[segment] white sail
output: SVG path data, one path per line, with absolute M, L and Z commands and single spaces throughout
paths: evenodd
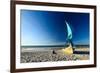
M 68 23 L 65 21 L 67 29 L 68 35 L 67 39 L 72 39 L 72 31 Z

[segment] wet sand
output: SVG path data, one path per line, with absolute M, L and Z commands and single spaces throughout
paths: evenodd
M 54 50 L 39 51 L 29 50 L 30 49 L 26 50 L 22 50 L 21 53 L 21 63 L 25 63 L 38 62 L 42 62 L 55 61 L 69 61 L 82 60 L 88 60 L 89 58 L 89 54 L 74 54 L 68 55 L 64 54 L 61 50 L 56 50 L 52 51 Z M 75 51 L 82 51 L 87 52 L 88 51 L 89 53 L 89 48 L 77 48 L 79 49 L 75 49 Z

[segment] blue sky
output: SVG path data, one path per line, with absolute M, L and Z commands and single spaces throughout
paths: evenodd
M 67 21 L 72 30 L 72 36 L 73 36 L 72 40 L 74 44 L 89 44 L 89 13 L 80 13 L 64 12 L 59 12 L 47 11 L 43 11 L 27 10 L 21 10 L 21 45 L 30 45 L 34 46 L 35 45 L 64 45 L 66 41 L 67 35 L 66 30 L 67 30 L 66 26 L 65 21 Z

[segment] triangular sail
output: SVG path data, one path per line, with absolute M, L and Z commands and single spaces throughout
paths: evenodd
M 72 39 L 72 31 L 68 23 L 65 21 L 67 29 L 68 35 L 67 34 L 67 39 Z

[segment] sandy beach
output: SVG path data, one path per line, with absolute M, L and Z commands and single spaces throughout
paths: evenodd
M 35 51 L 31 49 L 23 49 L 21 52 L 21 63 L 25 63 L 36 62 L 42 62 L 55 61 L 70 61 L 83 60 L 88 60 L 89 58 L 89 54 L 82 54 L 80 53 L 81 54 L 77 53 L 79 54 L 76 53 L 69 55 L 64 54 L 62 51 L 63 50 L 44 50 L 46 51 L 43 50 L 39 51 Z M 77 52 L 79 51 L 84 52 L 89 52 L 89 48 L 78 48 L 74 50 Z

